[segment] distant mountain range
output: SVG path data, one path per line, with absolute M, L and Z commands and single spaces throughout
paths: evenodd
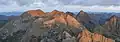
M 5 25 L 8 21 L 15 20 L 19 18 L 19 16 L 13 16 L 12 14 L 12 16 L 0 15 L 0 28 Z
M 0 15 L 0 20 L 8 20 L 8 16 L 2 15 Z
M 18 16 L 22 14 L 24 12 L 0 12 L 0 15 L 4 15 L 9 16 L 13 15 L 14 16 Z
M 0 15 L 0 20 L 6 20 L 18 18 L 20 16 L 13 16 L 12 14 L 12 16 Z

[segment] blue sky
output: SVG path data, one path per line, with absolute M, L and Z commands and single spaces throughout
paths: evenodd
M 100 12 L 98 11 L 103 12 L 101 11 L 106 12 L 120 12 L 120 0 L 0 0 L 0 12 L 5 12 L 20 11 L 25 11 L 35 9 L 40 9 L 47 12 L 47 11 L 51 11 L 55 9 L 62 11 L 78 11 L 82 10 L 87 11 L 93 11 L 94 12 L 95 11 Z

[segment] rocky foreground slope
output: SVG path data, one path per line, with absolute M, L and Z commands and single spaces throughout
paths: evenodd
M 16 20 L 12 20 L 10 21 L 4 26 L 0 29 L 0 42 L 113 42 L 117 41 L 119 42 L 119 23 L 116 23 L 118 20 L 114 18 L 110 18 L 108 22 L 101 26 L 100 24 L 97 28 L 94 22 L 91 22 L 92 19 L 90 18 L 88 14 L 84 13 L 84 11 L 80 11 L 78 15 L 77 16 L 70 12 L 65 12 L 67 13 L 61 12 L 63 11 L 54 10 L 51 12 L 46 12 L 46 13 L 41 10 L 30 10 L 26 12 L 24 12 L 21 16 L 20 14 L 20 18 Z M 111 35 L 114 34 L 118 35 L 116 37 L 112 36 Z M 99 28 L 99 27 L 103 27 L 104 28 Z M 101 31 L 97 31 L 99 30 L 101 30 Z M 105 29 L 103 30 L 100 29 Z M 110 33 L 108 34 L 106 33 Z M 110 34 L 111 34 L 110 36 L 109 34 Z

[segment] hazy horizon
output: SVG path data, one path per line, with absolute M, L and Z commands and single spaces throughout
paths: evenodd
M 51 11 L 57 9 L 55 10 L 66 11 L 78 11 L 82 10 L 86 11 L 90 11 L 95 12 L 93 11 L 98 12 L 120 12 L 120 0 L 0 0 L 0 12 L 11 12 L 16 11 L 20 12 L 18 11 L 23 12 L 29 10 L 36 9 L 40 9 L 47 12 L 47 11 Z

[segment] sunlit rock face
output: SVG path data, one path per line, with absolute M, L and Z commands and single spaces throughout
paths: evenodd
M 81 42 L 116 42 L 110 38 L 107 38 L 100 34 L 96 33 L 92 33 L 90 32 L 86 29 L 84 30 L 80 33 L 79 33 L 78 37 L 78 41 Z
M 69 25 L 74 26 L 78 28 L 79 27 L 83 25 L 79 23 L 76 19 L 69 15 L 67 15 L 66 19 Z
M 69 14 L 61 12 L 62 11 L 53 10 L 55 11 L 53 11 L 49 14 L 56 14 L 52 17 L 54 18 L 46 22 L 47 24 L 50 23 L 51 21 L 51 23 L 56 21 L 59 22 L 70 25 L 75 27 L 79 27 L 80 25 L 80 23 L 73 17 Z M 48 22 L 49 23 L 47 23 L 47 22 Z
M 31 10 L 27 11 L 28 13 L 29 14 L 33 16 L 39 16 L 45 14 L 42 10 L 38 9 L 39 10 Z
M 48 14 L 63 14 L 64 12 L 56 10 L 53 10 L 53 11 Z
M 66 12 L 66 14 L 70 14 L 69 15 L 74 17 L 75 18 L 76 18 L 76 14 L 75 14 L 71 12 Z
M 117 23 L 118 19 L 118 17 L 114 15 L 110 17 L 110 20 L 109 18 L 107 22 L 106 20 L 106 24 L 111 25 L 113 25 Z

